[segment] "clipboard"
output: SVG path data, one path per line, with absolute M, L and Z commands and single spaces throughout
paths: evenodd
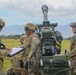
M 25 48 L 20 46 L 18 46 L 11 49 L 13 50 L 7 55 L 10 57 L 11 57 L 23 51 L 24 49 L 25 51 Z

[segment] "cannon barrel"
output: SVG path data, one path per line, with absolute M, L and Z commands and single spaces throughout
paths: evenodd
M 44 21 L 48 21 L 48 15 L 47 17 L 48 10 L 48 6 L 47 5 L 43 5 L 42 7 L 42 11 L 44 19 Z

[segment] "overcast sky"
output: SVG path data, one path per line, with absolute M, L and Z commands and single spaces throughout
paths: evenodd
M 49 10 L 48 14 L 48 18 L 50 22 L 50 23 L 54 23 L 56 22 L 60 25 L 68 25 L 72 22 L 75 22 L 76 20 L 76 0 L 0 0 L 0 18 L 4 19 L 5 23 L 6 21 L 6 26 L 13 25 L 17 25 L 15 24 L 20 25 L 21 25 L 25 24 L 29 22 L 31 22 L 35 24 L 41 24 L 43 21 L 43 16 L 41 8 L 42 8 L 42 5 L 46 4 L 48 6 Z

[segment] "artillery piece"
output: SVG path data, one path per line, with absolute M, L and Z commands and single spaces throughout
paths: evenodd
M 61 43 L 63 39 L 62 35 L 59 31 L 55 31 L 55 27 L 57 26 L 57 23 L 54 23 L 50 24 L 50 22 L 48 20 L 48 14 L 47 16 L 48 10 L 48 6 L 47 5 L 43 5 L 42 8 L 43 15 L 44 19 L 43 24 L 37 24 L 37 25 L 39 29 L 39 30 L 38 34 L 41 42 L 40 43 L 40 48 L 39 52 L 35 52 L 34 54 L 35 54 L 37 58 L 36 57 L 37 61 L 37 65 L 38 75 L 72 75 L 72 71 L 73 73 L 72 69 L 72 65 L 69 59 L 69 56 L 66 52 L 62 54 L 60 54 L 61 48 Z M 56 47 L 59 46 L 58 48 Z M 57 43 L 58 41 L 58 45 Z
M 49 55 L 50 54 L 50 55 L 53 55 L 53 54 L 60 54 L 60 51 L 61 51 L 61 41 L 62 41 L 63 37 L 62 37 L 62 34 L 59 31 L 55 31 L 55 28 L 57 26 L 57 23 L 52 23 L 51 25 L 50 22 L 48 21 L 48 16 L 47 13 L 48 13 L 48 8 L 47 5 L 44 5 L 42 6 L 42 12 L 43 12 L 44 21 L 43 21 L 43 24 L 39 24 L 37 25 L 39 29 L 38 35 L 39 34 L 40 40 L 41 40 L 41 47 L 44 48 L 42 50 L 44 54 L 45 51 L 48 52 L 49 54 L 46 55 Z M 51 51 L 51 54 L 50 53 L 49 51 Z M 46 50 L 45 50 L 46 49 Z

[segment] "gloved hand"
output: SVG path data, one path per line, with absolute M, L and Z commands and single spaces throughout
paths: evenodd
M 22 60 L 19 60 L 20 67 L 23 68 L 24 68 L 24 64 Z

